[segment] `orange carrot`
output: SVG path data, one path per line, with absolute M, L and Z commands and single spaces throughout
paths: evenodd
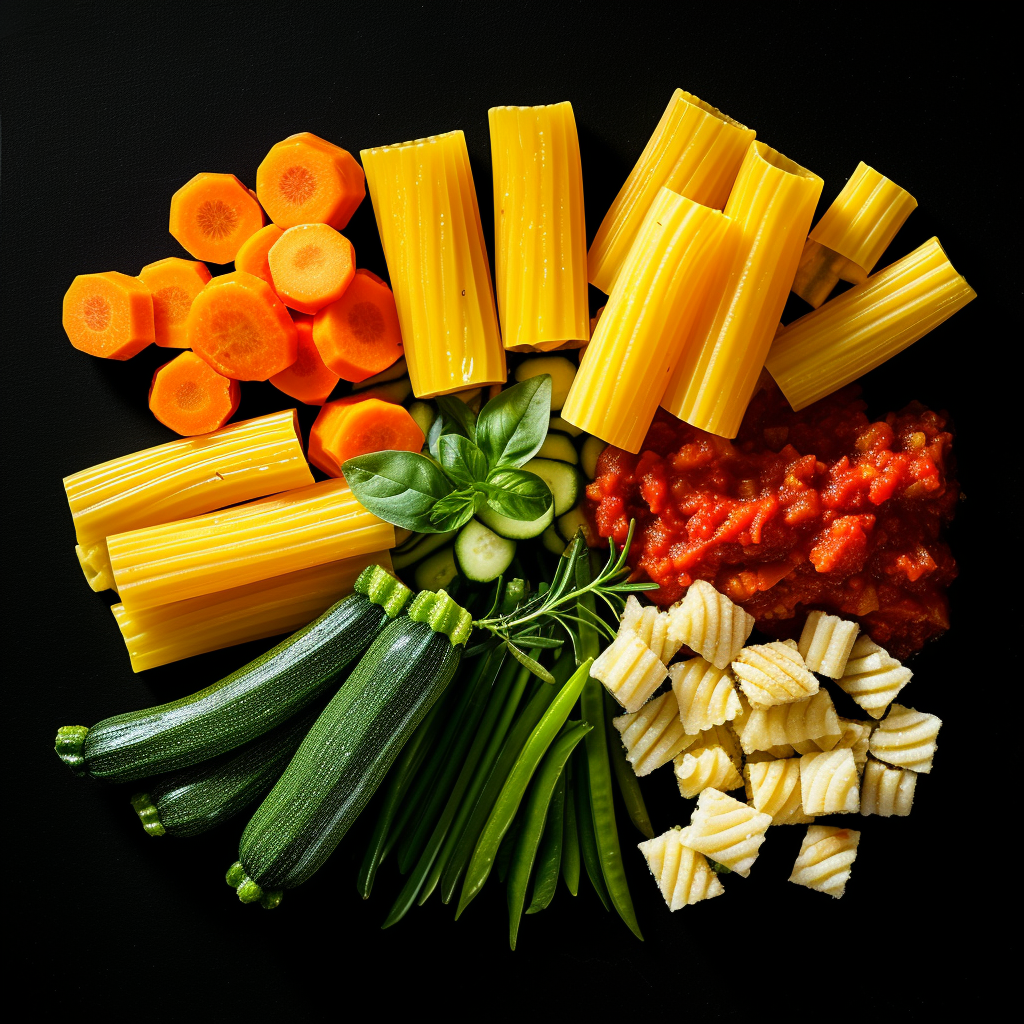
M 239 270 L 212 279 L 193 302 L 186 324 L 186 336 L 191 348 L 218 373 L 237 380 L 266 380 L 294 363 L 297 357 L 297 334 L 295 325 L 283 303 L 268 284 L 255 276 Z
M 299 133 L 274 145 L 257 170 L 257 193 L 260 202 L 273 222 L 283 228 L 310 223 L 325 223 L 339 230 L 343 230 L 365 195 L 365 178 L 361 167 L 349 152 L 309 133 Z
M 118 360 L 128 360 L 155 340 L 153 301 L 149 288 L 137 278 L 117 272 L 80 275 L 74 279 L 63 300 L 62 324 L 73 346 L 91 355 Z
M 238 178 L 231 174 L 199 173 L 173 194 L 170 211 L 170 233 L 196 259 L 222 264 L 232 262 L 242 243 L 263 226 L 264 218 L 260 205 Z
M 268 224 L 256 232 L 243 242 L 234 258 L 235 269 L 249 273 L 260 278 L 273 287 L 273 282 L 268 260 L 268 254 L 270 249 L 283 233 L 283 229 L 274 224 Z
M 359 269 L 344 295 L 337 301 L 319 311 L 314 320 L 314 340 L 326 365 L 343 379 L 358 383 L 384 370 L 403 355 L 402 338 L 395 301 L 391 290 L 374 275 Z
M 204 263 L 172 257 L 149 264 L 141 269 L 139 277 L 152 293 L 156 345 L 163 347 L 188 348 L 188 343 L 185 336 L 185 325 L 192 302 L 212 277 Z
M 270 383 L 287 395 L 307 405 L 322 406 L 340 379 L 324 364 L 312 339 L 312 317 L 297 313 L 295 319 L 298 342 L 298 356 L 291 366 L 270 378 Z
M 323 406 L 310 431 L 307 454 L 308 461 L 330 477 L 341 477 L 341 464 L 345 459 L 372 451 L 392 449 L 419 451 L 423 445 L 423 435 L 408 412 L 381 389 L 380 393 L 373 389 L 366 392 L 333 401 Z M 379 447 L 367 447 L 362 451 L 348 450 L 358 446 L 344 440 L 350 433 L 345 425 L 351 412 L 364 406 L 371 412 L 389 406 L 399 411 L 393 414 L 386 408 L 380 421 L 384 432 L 388 432 L 388 424 L 398 425 L 400 430 L 391 432 L 391 438 L 383 438 Z M 360 430 L 365 439 L 367 432 L 364 425 Z M 356 421 L 357 425 L 365 419 L 364 413 Z M 339 452 L 344 458 L 338 458 Z
M 288 306 L 303 313 L 312 314 L 341 298 L 355 275 L 355 253 L 351 242 L 330 226 L 320 223 L 310 223 L 287 229 L 269 250 L 268 258 L 273 287 Z
M 149 392 L 149 407 L 158 420 L 180 435 L 187 436 L 209 433 L 222 427 L 237 410 L 240 399 L 240 386 L 237 380 L 231 380 L 217 373 L 205 362 L 193 353 L 186 351 L 156 370 Z

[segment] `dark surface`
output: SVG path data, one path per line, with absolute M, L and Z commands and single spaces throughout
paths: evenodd
M 80 5 L 55 14 L 34 4 L 6 27 L 0 57 L 3 103 L 2 227 L 5 456 L 6 712 L 5 801 L 13 862 L 6 873 L 12 983 L 79 1017 L 99 998 L 115 1017 L 309 1016 L 328 1003 L 333 1017 L 365 1007 L 467 1015 L 575 1013 L 809 1019 L 920 1019 L 969 987 L 978 999 L 993 980 L 987 943 L 994 910 L 1017 861 L 989 857 L 992 820 L 972 829 L 996 773 L 975 759 L 986 716 L 973 701 L 1002 682 L 974 659 L 1014 620 L 988 605 L 990 537 L 984 445 L 1002 426 L 993 378 L 1006 377 L 1005 353 L 1018 346 L 1019 260 L 1007 257 L 1019 187 L 1005 167 L 1008 129 L 985 112 L 1008 101 L 996 41 L 967 28 L 890 30 L 881 13 L 786 6 L 752 20 L 726 9 L 676 6 L 662 14 L 634 5 L 603 21 L 582 5 L 503 6 L 481 16 L 474 5 L 448 4 L 443 15 L 371 5 L 293 6 L 268 14 L 247 5 L 130 6 Z M 549 912 L 524 920 L 517 953 L 509 953 L 503 891 L 493 883 L 460 922 L 434 901 L 386 933 L 377 930 L 397 885 L 389 869 L 365 905 L 353 890 L 360 843 L 346 843 L 325 869 L 272 913 L 240 906 L 222 880 L 242 823 L 194 840 L 150 839 L 127 806 L 128 791 L 74 780 L 51 752 L 54 729 L 189 693 L 268 646 L 263 642 L 133 676 L 105 596 L 89 593 L 77 567 L 61 477 L 82 467 L 171 439 L 145 407 L 149 377 L 168 354 L 155 348 L 122 365 L 74 352 L 60 328 L 60 301 L 74 274 L 115 269 L 130 273 L 161 257 L 184 254 L 166 232 L 169 195 L 199 170 L 232 171 L 248 184 L 272 143 L 306 129 L 353 150 L 458 128 L 465 129 L 489 244 L 493 239 L 487 107 L 572 100 L 580 133 L 590 237 L 677 85 L 692 91 L 759 131 L 757 136 L 825 177 L 821 212 L 862 158 L 912 191 L 920 204 L 882 265 L 936 233 L 980 300 L 865 380 L 866 396 L 879 413 L 915 398 L 954 415 L 965 501 L 952 538 L 963 571 L 952 592 L 954 629 L 917 658 L 907 702 L 945 718 L 935 773 L 921 781 L 911 819 L 857 819 L 864 836 L 847 895 L 841 901 L 785 883 L 803 829 L 784 828 L 767 843 L 750 880 L 728 878 L 725 898 L 669 915 L 632 844 L 641 838 L 620 822 L 643 946 L 586 891 L 574 900 L 561 888 Z M 386 272 L 368 200 L 347 230 L 363 266 Z M 678 822 L 680 803 L 665 769 L 645 784 L 658 830 Z M 239 418 L 285 404 L 268 384 L 245 384 Z

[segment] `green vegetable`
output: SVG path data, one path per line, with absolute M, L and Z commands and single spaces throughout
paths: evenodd
M 576 367 L 567 357 L 556 355 L 546 355 L 528 358 L 519 364 L 515 372 L 515 379 L 521 382 L 530 380 L 541 374 L 550 376 L 552 382 L 550 396 L 550 410 L 555 411 L 562 409 L 576 374 Z
M 435 525 L 430 518 L 434 505 L 453 490 L 451 482 L 438 465 L 420 453 L 385 451 L 372 453 L 347 460 L 342 467 L 345 478 L 358 500 L 371 512 L 388 522 L 400 527 L 422 533 L 444 533 L 446 528 Z
M 580 461 L 576 448 L 570 439 L 564 435 L 555 433 L 548 436 L 538 452 L 538 458 L 563 462 L 568 464 L 575 465 Z
M 420 562 L 439 548 L 450 542 L 456 535 L 455 531 L 436 534 L 414 534 L 415 541 L 412 545 L 401 552 L 392 555 L 392 563 L 395 570 L 400 570 Z
M 560 555 L 564 552 L 566 545 L 565 541 L 558 532 L 554 525 L 550 525 L 543 531 L 542 538 L 542 542 L 545 549 L 553 554 Z
M 530 539 L 544 532 L 547 526 L 553 522 L 553 505 L 548 507 L 547 511 L 535 520 L 529 521 L 523 521 L 503 516 L 486 506 L 477 513 L 477 518 L 485 525 L 500 536 L 513 540 Z
M 502 391 L 483 408 L 476 424 L 476 443 L 485 456 L 491 469 L 518 469 L 536 455 L 547 434 L 552 383 L 549 375 L 544 374 Z
M 438 591 L 449 587 L 458 574 L 458 568 L 456 564 L 452 547 L 448 546 L 426 558 L 416 567 L 414 578 L 415 584 L 418 590 Z
M 489 582 L 498 578 L 509 568 L 515 555 L 516 545 L 514 541 L 503 538 L 474 519 L 462 528 L 454 547 L 455 555 L 460 570 L 467 579 L 479 582 Z
M 551 416 L 549 427 L 549 432 L 555 432 L 565 434 L 574 438 L 580 436 L 583 432 L 582 428 L 578 427 L 559 416 Z
M 574 506 L 579 499 L 580 477 L 576 469 L 565 462 L 544 458 L 535 458 L 525 465 L 524 469 L 539 476 L 547 486 L 552 495 L 555 515 L 562 515 Z
M 545 482 L 539 476 L 525 470 L 501 468 L 490 472 L 486 478 L 487 494 L 487 505 L 498 514 L 509 518 L 532 522 L 546 513 L 553 503 L 552 495 Z
M 607 443 L 596 437 L 588 436 L 581 446 L 580 457 L 582 468 L 587 477 L 592 480 L 596 478 L 596 470 L 598 458 L 607 446 Z
M 590 795 L 589 773 L 585 751 L 577 766 L 578 770 L 574 771 L 574 779 L 576 786 L 575 799 L 575 815 L 579 838 L 579 847 L 583 866 L 599 899 L 606 911 L 611 911 L 611 904 L 601 864 L 600 854 L 594 829 L 594 821 Z
M 435 418 L 435 412 L 432 406 L 428 402 L 420 401 L 414 401 L 409 405 L 408 410 L 414 421 L 421 430 L 425 437 L 428 435 Z
M 537 856 L 537 862 L 530 905 L 526 910 L 527 915 L 537 913 L 549 906 L 556 890 L 561 866 L 564 831 L 566 782 L 566 772 L 564 768 L 559 775 L 553 791 Z
M 565 797 L 561 860 L 561 875 L 573 897 L 578 894 L 581 864 L 579 839 L 576 816 L 576 789 L 574 779 L 573 759 L 571 759 L 564 773 L 566 790 Z
M 611 726 L 607 731 L 610 762 L 625 806 L 632 822 L 647 839 L 653 838 L 655 833 L 640 788 L 638 779 L 627 759 L 617 731 Z M 604 698 L 608 723 L 621 710 L 611 696 L 605 691 Z

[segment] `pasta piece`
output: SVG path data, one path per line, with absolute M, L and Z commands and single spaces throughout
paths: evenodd
M 866 635 L 861 635 L 854 645 L 842 676 L 837 681 L 839 686 L 861 707 L 874 718 L 881 718 L 889 705 L 912 677 L 912 672 L 875 643 Z
M 612 723 L 620 734 L 627 758 L 637 776 L 642 777 L 668 762 L 696 740 L 696 736 L 687 734 L 680 721 L 674 698 L 671 693 L 666 693 L 644 705 L 638 712 L 613 718 Z
M 748 799 L 755 809 L 771 815 L 775 825 L 808 823 L 815 819 L 804 811 L 801 799 L 800 772 L 800 758 L 789 758 L 763 762 L 748 763 L 744 768 Z
M 684 907 L 722 894 L 724 889 L 717 875 L 709 866 L 703 855 L 685 846 L 680 839 L 682 829 L 671 829 L 659 836 L 638 844 L 670 910 L 675 911 Z
M 796 272 L 802 248 L 823 183 L 822 179 L 758 141 L 749 146 L 724 212 L 739 226 L 738 241 L 724 262 L 725 268 L 698 317 L 691 337 L 660 402 L 668 412 L 703 430 L 725 437 L 735 437 L 771 345 Z
M 506 381 L 505 350 L 501 343 L 488 260 L 472 174 L 463 131 L 454 131 L 411 142 L 363 150 L 361 156 L 397 306 L 405 355 L 414 395 L 423 398 Z
M 371 514 L 355 499 L 344 480 L 329 480 L 208 515 L 108 537 L 107 542 L 117 590 L 126 609 L 131 613 L 240 586 L 313 566 L 394 546 L 394 527 Z
M 763 708 L 752 709 L 738 728 L 740 741 L 745 754 L 758 750 L 767 750 L 780 745 L 791 745 L 812 738 L 824 749 L 830 750 L 834 747 L 842 732 L 831 698 L 827 691 L 819 689 L 818 693 L 806 700 Z
M 784 745 L 773 746 L 764 750 L 751 751 L 746 757 L 746 762 L 749 764 L 773 761 L 783 759 L 792 758 L 796 751 L 794 746 L 783 744 Z
M 861 785 L 861 806 L 860 811 L 861 815 L 898 816 L 907 816 L 911 813 L 918 775 L 910 769 L 892 768 L 873 759 L 869 759 L 865 767 Z
M 666 666 L 679 650 L 681 643 L 669 637 L 669 616 L 654 606 L 641 606 L 636 597 L 631 594 L 627 601 L 618 630 L 619 634 L 631 632 L 637 635 Z
M 561 414 L 568 422 L 628 452 L 639 453 L 674 365 L 683 351 L 700 308 L 719 273 L 718 268 L 738 229 L 726 216 L 663 188 L 658 192 L 610 292 L 609 299 L 574 380 Z
M 874 723 L 848 719 L 840 717 L 839 722 L 841 733 L 839 740 L 829 749 L 851 749 L 855 760 L 859 773 L 867 761 L 870 737 L 874 727 Z M 793 744 L 794 750 L 801 754 L 821 752 L 823 748 L 814 740 L 805 740 Z
M 720 725 L 700 732 L 691 746 L 687 748 L 687 752 L 696 756 L 708 748 L 719 747 L 725 751 L 739 771 L 743 762 L 743 753 L 736 735 L 728 726 Z
M 756 133 L 691 94 L 677 88 L 637 162 L 599 226 L 588 255 L 589 281 L 608 295 L 658 191 L 663 187 L 704 206 L 719 210 L 725 206 L 746 152 Z
M 746 878 L 764 840 L 764 834 L 772 821 L 771 817 L 715 789 L 709 788 L 701 792 L 689 826 L 683 829 L 680 838 L 685 845 L 704 854 Z
M 859 809 L 859 777 L 852 752 L 848 747 L 825 752 L 802 755 L 799 761 L 801 801 L 804 812 L 813 816 L 834 813 L 857 813 Z
M 808 669 L 838 680 L 843 674 L 860 629 L 857 623 L 817 610 L 810 612 L 801 633 L 798 648 Z
M 678 705 L 680 717 L 687 732 L 696 733 L 719 726 L 735 718 L 741 711 L 740 699 L 734 687 L 732 675 L 728 669 L 718 669 L 699 657 L 669 667 L 669 675 Z
M 794 410 L 800 410 L 844 386 L 913 344 L 975 298 L 977 294 L 953 268 L 937 238 L 933 237 L 908 255 L 829 302 L 785 327 L 776 336 L 764 363 Z
M 488 111 L 493 171 L 495 234 L 495 275 L 498 307 L 505 348 L 548 350 L 569 341 L 587 342 L 590 337 L 586 237 L 579 142 L 571 103 L 565 102 L 542 106 L 495 106 Z
M 742 649 L 753 628 L 755 618 L 703 580 L 695 580 L 688 589 L 684 598 L 670 609 L 669 636 L 674 640 L 686 645 L 719 669 L 725 669 Z
M 591 666 L 591 676 L 602 682 L 608 691 L 629 713 L 638 712 L 667 676 L 667 669 L 660 659 L 635 634 L 627 632 L 619 635 L 598 657 Z
M 680 794 L 685 798 L 695 798 L 705 789 L 710 787 L 724 792 L 742 787 L 743 779 L 724 747 L 715 745 L 706 747 L 696 754 L 685 752 L 674 758 L 674 772 L 678 783 Z
M 849 829 L 826 826 L 810 825 L 803 841 L 789 881 L 813 889 L 827 893 L 835 898 L 842 897 L 856 856 L 861 832 Z
M 879 760 L 895 767 L 910 769 L 918 773 L 930 773 L 937 742 L 937 736 L 942 723 L 937 716 L 920 712 L 894 703 L 888 715 L 872 733 L 869 746 L 870 753 Z
M 754 707 L 764 707 L 789 703 L 802 700 L 818 692 L 819 686 L 817 679 L 805 666 L 801 654 L 782 642 L 773 642 L 768 644 L 751 646 L 743 649 L 731 664 L 741 689 Z
M 108 589 L 114 589 L 113 573 L 110 564 L 105 539 L 96 543 L 85 546 L 79 544 L 75 546 L 75 553 L 87 582 L 94 592 L 101 592 Z

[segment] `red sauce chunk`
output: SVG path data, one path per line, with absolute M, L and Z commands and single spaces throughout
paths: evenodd
M 947 589 L 958 569 L 940 532 L 953 516 L 960 488 L 951 471 L 951 444 L 946 417 L 915 403 L 870 423 L 858 387 L 851 385 L 796 414 L 771 379 L 764 373 L 735 440 L 729 441 L 690 426 L 659 410 L 639 456 L 609 446 L 598 460 L 597 477 L 587 488 L 588 510 L 600 535 L 624 543 L 631 518 L 638 524 L 629 558 L 636 572 L 660 585 L 647 595 L 663 606 L 677 601 L 694 579 L 705 579 L 755 616 L 759 630 L 777 638 L 797 635 L 808 609 L 817 608 L 858 620 L 871 637 L 897 657 L 904 657 L 949 627 Z

